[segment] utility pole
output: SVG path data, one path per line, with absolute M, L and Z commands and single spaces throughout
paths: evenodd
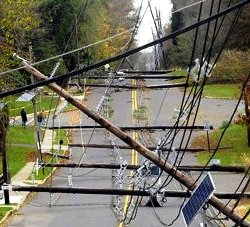
M 40 129 L 38 127 L 37 117 L 37 113 L 36 96 L 36 89 L 33 89 L 33 91 L 35 95 L 32 99 L 33 110 L 34 114 L 33 113 L 34 119 L 35 133 L 36 149 L 37 157 L 39 164 L 42 160 L 41 155 L 41 146 Z M 29 59 L 31 63 L 33 60 L 33 52 L 32 45 L 33 44 L 29 43 Z M 34 84 L 35 80 L 35 79 L 32 75 L 31 77 L 31 83 Z
M 7 159 L 6 140 L 6 133 L 9 122 L 7 107 L 5 103 L 0 103 L 4 105 L 2 105 L 0 117 L 0 150 L 2 154 L 2 168 L 4 184 L 8 184 L 9 182 L 8 166 Z M 4 190 L 4 194 L 5 204 L 10 204 L 9 195 L 9 190 Z
M 55 83 L 48 84 L 48 86 L 55 92 L 63 97 L 70 103 L 76 107 L 84 113 L 89 117 L 112 133 L 146 158 L 151 161 L 166 172 L 180 183 L 190 190 L 194 190 L 196 185 L 193 179 L 192 179 L 187 175 L 175 168 L 170 164 L 163 159 L 159 158 L 157 154 L 153 153 L 144 146 L 132 138 L 118 127 L 90 109 L 86 106 L 76 99 L 66 91 Z M 229 218 L 236 223 L 242 221 L 242 217 L 239 215 L 232 209 L 216 197 L 212 196 L 208 202 L 214 207 Z M 36 79 L 40 81 L 48 79 L 47 77 L 26 62 L 23 62 L 24 68 L 27 72 L 34 76 Z M 242 226 L 250 227 L 250 223 L 245 220 L 242 222 Z

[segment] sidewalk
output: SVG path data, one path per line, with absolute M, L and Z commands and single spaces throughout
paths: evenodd
M 28 186 L 32 185 L 36 186 L 45 182 L 47 178 L 43 180 L 27 180 L 30 176 L 33 171 L 34 173 L 36 163 L 34 162 L 28 162 L 16 175 L 11 178 L 11 185 Z M 9 207 L 13 207 L 13 209 L 12 210 L 7 212 L 0 222 L 0 227 L 3 222 L 15 211 L 19 209 L 21 205 L 25 200 L 29 193 L 30 192 L 15 192 L 10 189 L 9 192 L 10 199 L 10 203 Z M 67 145 L 61 146 L 53 144 L 53 137 L 52 139 L 53 133 L 55 137 L 55 132 L 53 132 L 53 130 L 46 129 L 44 135 L 43 140 L 41 146 L 41 151 L 42 153 L 46 153 L 51 152 L 52 148 L 56 150 L 62 150 L 66 151 L 69 147 Z M 10 120 L 10 124 L 15 125 L 20 125 L 21 123 L 21 118 L 22 117 L 18 116 L 13 119 Z M 34 116 L 33 114 L 29 114 L 27 115 L 28 119 L 27 125 L 33 122 L 34 120 Z M 4 205 L 5 201 L 3 197 L 3 192 L 2 194 L 0 190 L 0 205 Z M 85 95 L 77 97 L 75 97 L 81 101 L 84 100 Z M 65 101 L 61 103 L 62 108 L 58 108 L 63 111 L 66 101 Z
M 32 184 L 32 181 L 27 181 L 27 179 L 31 174 L 35 168 L 35 162 L 28 162 L 16 175 L 11 178 L 11 185 L 20 185 L 25 186 Z M 41 149 L 42 153 L 50 151 L 52 147 L 55 149 L 59 149 L 59 145 L 53 145 L 52 142 L 53 142 L 52 137 L 53 132 L 52 131 L 47 129 L 45 132 L 43 141 L 41 145 Z M 14 192 L 10 190 L 10 203 L 13 204 L 17 204 L 22 203 L 25 199 L 29 192 Z M 40 180 L 38 180 L 40 181 L 34 180 L 34 185 L 40 184 L 44 182 Z M 61 149 L 64 150 L 68 149 L 68 146 L 61 146 Z M 4 198 L 3 198 L 1 199 L 0 200 L 0 204 L 4 204 Z

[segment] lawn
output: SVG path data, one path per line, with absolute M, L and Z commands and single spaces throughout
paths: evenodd
M 13 176 L 24 167 L 27 161 L 29 161 L 31 155 L 35 153 L 35 144 L 34 128 L 33 127 L 29 127 L 23 128 L 20 126 L 9 126 L 7 133 L 7 157 L 9 168 L 10 168 L 11 176 Z M 0 162 L 0 171 L 2 174 L 2 162 Z M 29 145 L 25 147 L 24 146 L 20 146 L 19 144 Z M 34 145 L 34 146 L 28 146 L 30 145 Z M 15 144 L 15 146 L 12 145 Z M 0 156 L 1 158 L 1 153 Z
M 240 84 L 208 84 L 210 85 L 206 85 L 203 92 L 203 96 L 208 97 L 223 98 L 234 99 L 238 99 L 240 94 L 241 90 Z
M 247 145 L 247 140 L 246 127 L 241 125 L 234 124 L 229 127 L 224 136 L 222 142 L 220 146 L 223 147 L 232 147 L 232 149 L 222 150 L 218 150 L 213 159 L 220 159 L 221 165 L 240 165 L 249 166 L 250 162 L 250 149 Z M 223 130 L 224 129 L 218 129 L 210 134 L 211 147 L 216 147 L 219 138 Z M 202 135 L 197 137 L 193 141 L 193 147 L 202 147 L 207 146 L 206 136 Z M 205 152 L 201 152 L 197 154 L 198 161 L 204 165 L 211 156 L 212 154 L 207 151 Z
M 7 212 L 13 210 L 13 207 L 9 206 L 0 206 L 0 220 L 2 220 L 4 216 L 5 216 Z
M 29 161 L 30 156 L 34 156 L 35 152 L 35 150 L 34 148 L 22 147 L 14 146 L 7 149 L 7 155 L 8 165 L 10 169 L 10 173 L 12 177 L 13 176 L 24 167 L 27 162 L 28 161 Z M 2 174 L 2 162 L 0 162 L 0 170 Z M 1 158 L 1 153 L 0 156 Z
M 11 126 L 11 124 L 8 128 L 7 135 L 7 144 L 31 144 L 35 145 L 35 131 L 34 127 L 28 127 L 24 128 L 20 126 Z
M 6 100 L 4 101 L 8 102 L 9 112 L 10 117 L 19 116 L 22 108 L 25 108 L 27 114 L 32 113 L 33 113 L 33 106 L 32 101 L 26 102 L 22 102 L 16 101 L 18 97 L 16 96 L 11 96 Z M 53 98 L 49 96 L 44 96 L 44 95 L 42 96 L 38 96 L 36 100 L 37 111 L 42 110 L 42 109 L 46 110 L 50 109 L 50 106 L 53 109 L 57 103 L 57 98 Z
M 220 98 L 233 99 L 238 99 L 241 91 L 241 85 L 239 84 L 207 84 L 204 89 L 203 92 L 203 96 L 206 97 Z M 183 76 L 187 76 L 187 72 L 186 70 L 181 68 L 177 68 L 173 73 L 174 75 Z M 178 79 L 180 80 L 176 80 L 175 83 L 179 82 L 184 82 L 187 80 L 185 79 Z M 192 78 L 192 77 L 193 76 L 189 77 Z

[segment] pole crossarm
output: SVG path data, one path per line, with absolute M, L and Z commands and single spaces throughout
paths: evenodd
M 140 70 L 121 70 L 118 72 L 122 72 L 126 74 L 152 74 L 150 75 L 165 74 L 170 73 L 174 71 L 173 69 L 169 70 L 148 70 L 146 71 L 142 70 L 144 71 Z
M 115 88 L 132 89 L 154 89 L 171 88 L 184 87 L 188 87 L 190 86 L 186 83 L 177 83 L 175 84 L 167 84 L 149 85 L 128 85 L 112 84 L 108 86 L 111 88 Z M 107 87 L 107 85 L 103 84 L 99 84 L 81 83 L 76 85 L 75 83 L 69 83 L 70 86 L 75 86 L 79 85 L 79 86 L 96 87 Z
M 15 191 L 22 191 L 39 192 L 56 193 L 87 194 L 91 194 L 112 195 L 118 195 L 145 196 L 150 196 L 152 195 L 149 191 L 135 190 L 113 189 L 98 189 L 92 188 L 64 187 L 54 187 L 56 186 L 51 187 L 37 186 L 39 187 L 33 186 L 12 186 L 12 190 Z M 243 195 L 240 193 L 214 193 L 218 198 L 223 199 L 232 199 L 230 198 L 236 199 L 242 197 L 246 198 L 250 198 L 250 193 L 244 193 Z M 181 191 L 164 191 L 163 193 L 164 197 L 183 197 L 187 198 L 191 196 L 191 192 Z
M 168 163 L 163 159 L 159 158 L 157 154 L 149 150 L 144 146 L 135 140 L 130 136 L 124 132 L 118 127 L 92 110 L 91 110 L 81 102 L 77 100 L 65 90 L 55 83 L 51 83 L 47 86 L 70 103 L 76 107 L 84 113 L 90 118 L 105 128 L 124 142 L 143 156 L 154 163 L 166 172 L 180 183 L 190 190 L 194 190 L 195 186 L 196 186 L 194 180 L 187 175 L 176 169 Z M 237 223 L 237 222 L 242 221 L 242 217 L 216 197 L 212 196 L 209 200 L 209 203 L 233 221 Z M 46 81 L 48 78 L 26 62 L 23 62 L 24 68 L 27 72 L 34 76 L 37 80 L 42 81 Z M 250 227 L 250 223 L 244 219 L 242 226 L 246 226 Z
M 215 148 L 180 148 L 176 148 L 172 149 L 165 147 L 163 147 L 159 150 L 163 151 L 167 151 L 170 152 L 174 150 L 174 151 L 189 152 L 197 152 L 211 150 L 209 151 L 214 151 L 217 149 Z M 96 148 L 100 148 L 113 149 L 114 147 L 113 145 L 105 144 L 67 144 L 69 148 L 70 147 L 81 147 Z M 116 144 L 116 147 L 120 149 L 131 149 L 131 147 L 129 146 L 124 145 L 120 145 Z M 147 146 L 146 148 L 152 151 L 156 150 L 157 148 L 158 147 L 151 146 Z M 234 147 L 219 147 L 219 150 L 231 149 Z
M 157 75 L 132 75 L 134 76 L 130 75 L 132 76 L 122 76 L 123 79 L 136 79 L 140 80 L 145 79 L 161 79 L 172 80 L 183 79 L 187 77 L 185 76 L 179 76 Z M 108 79 L 111 77 L 109 76 L 86 76 L 88 77 L 84 77 L 82 78 L 93 79 Z M 119 79 L 120 77 L 121 76 L 117 77 L 119 76 L 115 76 L 111 78 Z M 73 86 L 73 83 L 72 84 Z
M 172 130 L 176 129 L 181 130 L 204 130 L 204 126 L 130 126 L 132 127 L 124 126 L 120 126 L 119 129 L 123 131 L 140 131 L 147 130 L 151 131 L 158 130 L 164 130 L 162 131 L 168 130 Z M 98 126 L 87 125 L 79 126 L 75 125 L 71 126 L 69 125 L 67 126 L 60 126 L 48 127 L 48 129 L 53 129 L 51 130 L 58 129 L 97 129 L 101 129 L 105 128 L 105 126 L 97 125 Z M 210 126 L 209 130 L 213 130 L 213 126 Z
M 74 168 L 91 168 L 110 169 L 120 169 L 122 165 L 116 164 L 96 163 L 41 163 L 40 165 L 43 167 L 55 167 Z M 242 173 L 246 171 L 245 167 L 239 166 L 215 166 L 217 165 L 212 166 L 208 166 L 204 168 L 203 166 L 196 166 L 184 165 L 182 166 L 178 166 L 178 170 L 183 171 L 203 171 L 222 172 L 233 172 Z M 135 170 L 139 169 L 142 165 L 127 165 L 125 168 L 129 170 Z

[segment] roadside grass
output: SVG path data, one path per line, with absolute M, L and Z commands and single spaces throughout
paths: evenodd
M 31 145 L 35 145 L 34 129 L 33 127 L 29 127 L 23 128 L 20 126 L 9 126 L 8 128 L 6 142 L 7 140 L 7 154 L 8 166 L 10 169 L 11 176 L 13 176 L 19 171 L 23 168 L 29 159 L 30 155 L 32 155 L 35 151 L 36 150 L 32 147 L 26 146 L 28 147 L 18 145 L 20 144 Z M 0 162 L 0 171 L 2 174 L 2 162 Z M 17 146 L 12 146 L 11 144 L 15 144 Z M 2 154 L 0 154 L 1 158 Z
M 19 116 L 22 108 L 25 108 L 27 114 L 32 113 L 33 113 L 33 106 L 32 101 L 26 102 L 22 102 L 16 101 L 18 97 L 16 96 L 11 96 L 5 101 L 8 102 L 9 111 L 9 115 L 10 117 Z M 52 108 L 52 109 L 56 107 L 55 106 L 57 102 L 57 98 L 53 98 L 50 96 L 46 96 L 42 95 L 41 97 L 38 96 L 36 100 L 37 109 L 38 111 L 42 109 L 46 110 Z
M 66 143 L 67 145 L 67 130 L 65 129 L 56 129 L 55 132 L 55 138 L 53 140 L 53 144 L 59 144 L 59 141 L 62 140 L 63 140 L 64 145 Z
M 31 172 L 30 176 L 25 180 L 29 181 L 33 180 L 43 180 L 47 178 L 55 169 L 54 167 L 43 167 L 45 168 L 41 168 L 36 172 L 34 169 L 34 173 L 33 177 Z M 53 156 L 53 157 L 49 155 L 43 155 L 43 162 L 46 163 L 58 163 L 64 160 L 64 159 L 57 157 Z M 58 154 L 64 154 L 64 150 L 51 150 L 52 153 L 58 152 Z
M 29 159 L 29 157 L 35 153 L 35 151 L 33 148 L 23 147 L 14 146 L 7 149 L 7 153 L 8 167 L 10 168 L 10 172 L 11 176 L 13 176 L 19 172 L 25 165 Z M 2 174 L 2 161 L 0 164 L 0 170 Z M 0 157 L 2 156 L 0 153 Z
M 218 98 L 233 99 L 238 99 L 241 91 L 241 85 L 238 83 L 234 84 L 209 84 L 205 85 L 203 92 L 203 96 L 206 97 Z M 187 76 L 187 71 L 184 69 L 180 68 L 176 68 L 173 74 L 179 76 Z M 176 83 L 181 83 L 186 81 L 185 77 L 184 79 L 180 79 L 173 81 Z M 187 89 L 190 90 L 190 88 Z
M 14 209 L 13 208 L 12 206 L 6 206 L 2 205 L 4 206 L 0 206 L 0 220 L 1 220 L 5 217 L 6 213 Z
M 207 97 L 222 98 L 234 99 L 238 99 L 240 94 L 241 90 L 240 84 L 209 84 L 207 85 L 206 85 L 203 92 L 203 96 Z
M 249 166 L 250 162 L 250 149 L 247 145 L 247 141 L 246 126 L 238 125 L 233 123 L 228 129 L 225 134 L 222 140 L 220 147 L 232 147 L 232 149 L 218 150 L 213 159 L 219 159 L 222 166 L 223 165 L 238 165 Z M 201 135 L 193 139 L 192 146 L 195 147 L 203 147 L 201 148 L 207 147 L 207 140 L 206 135 Z M 220 137 L 223 130 L 222 128 L 210 133 L 210 147 L 216 147 L 218 140 Z M 207 160 L 210 158 L 213 153 L 206 152 L 199 152 L 197 155 L 198 160 L 202 165 L 206 164 Z
M 7 135 L 7 144 L 35 144 L 35 131 L 34 127 L 28 127 L 24 128 L 21 126 L 14 126 L 10 125 L 8 128 Z

